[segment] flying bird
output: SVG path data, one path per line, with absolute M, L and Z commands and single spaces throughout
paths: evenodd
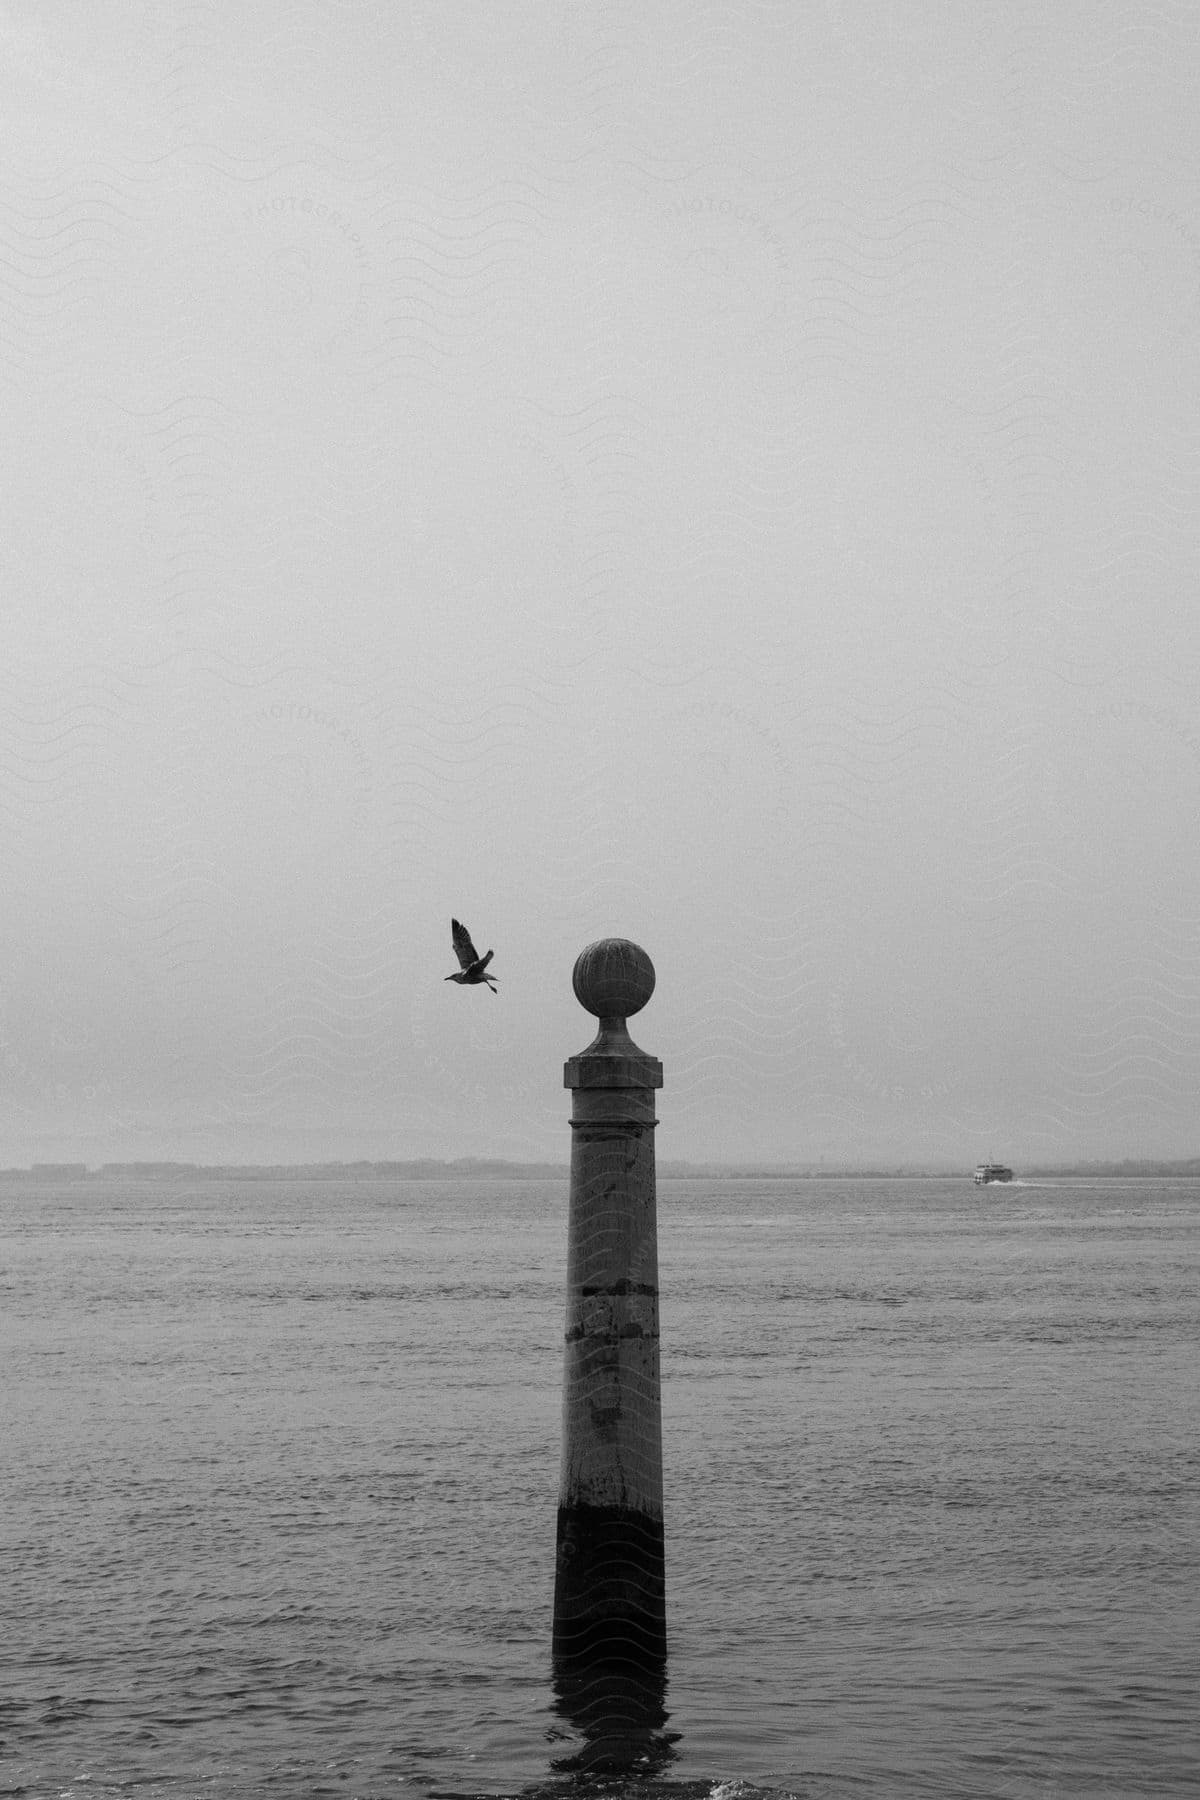
M 452 941 L 461 969 L 443 979 L 464 985 L 487 984 L 492 992 L 496 991 L 495 977 L 485 971 L 494 954 L 490 948 L 482 958 L 478 954 L 467 930 L 457 919 L 452 919 Z

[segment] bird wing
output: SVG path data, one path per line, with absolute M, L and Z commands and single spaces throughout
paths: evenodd
M 458 921 L 452 918 L 452 943 L 461 968 L 465 970 L 479 959 L 468 930 Z

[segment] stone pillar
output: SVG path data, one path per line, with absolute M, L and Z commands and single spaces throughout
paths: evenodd
M 576 997 L 600 1022 L 595 1041 L 565 1064 L 564 1083 L 573 1093 L 561 1482 L 559 1499 L 553 1645 L 557 1679 L 575 1694 L 574 1716 L 590 1736 L 607 1736 L 604 1717 L 587 1715 L 613 1706 L 613 1676 L 628 1702 L 640 1693 L 651 1709 L 641 1714 L 643 1724 L 660 1721 L 666 1650 L 656 1211 L 654 1090 L 662 1085 L 661 1063 L 634 1045 L 624 1022 L 651 997 L 656 979 L 650 959 L 636 944 L 615 937 L 592 944 L 579 955 L 572 978 Z M 628 1704 L 615 1709 L 633 1723 Z

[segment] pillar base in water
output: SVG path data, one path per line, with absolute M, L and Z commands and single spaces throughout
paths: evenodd
M 553 1649 L 555 1708 L 583 1740 L 580 1750 L 553 1766 L 563 1772 L 652 1774 L 663 1769 L 674 1757 L 678 1733 L 667 1733 L 665 1595 L 662 1522 L 624 1508 L 578 1505 L 559 1508 Z
M 679 1732 L 665 1730 L 667 1721 L 665 1672 L 652 1684 L 607 1670 L 578 1672 L 556 1660 L 554 1666 L 555 1710 L 581 1741 L 571 1753 L 555 1759 L 551 1766 L 556 1772 L 619 1775 L 652 1775 L 662 1772 L 678 1755 Z
M 663 1522 L 627 1508 L 578 1504 L 559 1508 L 558 1516 L 553 1648 L 555 1661 L 599 1663 L 636 1673 L 643 1668 L 653 1676 L 666 1659 L 664 1541 Z

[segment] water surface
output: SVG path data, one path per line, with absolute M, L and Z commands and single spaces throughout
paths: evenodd
M 0 1344 L 4 1381 L 0 1795 L 250 1798 L 616 1791 L 561 1772 L 581 1741 L 554 1704 L 549 1663 L 565 1261 L 565 1183 L 92 1181 L 0 1185 Z M 968 1181 L 661 1181 L 659 1194 L 668 1562 L 670 1760 L 641 1785 L 648 1794 L 789 1792 L 819 1799 L 1191 1795 L 1200 1781 L 1197 1643 L 1200 1186 L 1192 1182 L 1082 1182 L 977 1190 Z

